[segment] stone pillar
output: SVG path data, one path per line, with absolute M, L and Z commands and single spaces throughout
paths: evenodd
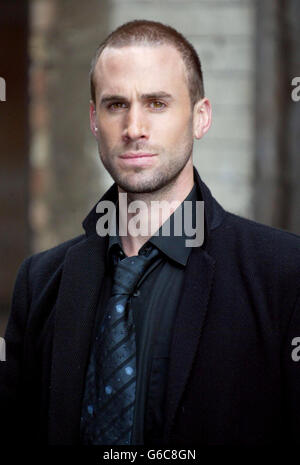
M 299 152 L 300 103 L 293 102 L 291 96 L 292 89 L 291 84 L 293 77 L 300 76 L 300 57 L 299 50 L 300 46 L 299 23 L 300 6 L 297 0 L 284 0 L 280 2 L 275 2 L 271 0 L 257 1 L 257 60 L 256 123 L 256 170 L 255 193 L 255 216 L 258 221 L 266 222 L 271 225 L 300 233 L 300 218 L 299 211 L 300 191 L 298 178 L 300 170 Z
M 46 249 L 83 232 L 81 225 L 83 218 L 111 182 L 102 174 L 101 163 L 98 159 L 97 147 L 89 128 L 89 76 L 90 61 L 97 46 L 107 34 L 107 1 L 91 0 L 84 3 L 78 0 L 34 0 L 32 4 L 32 15 L 33 23 L 31 51 L 34 65 L 35 77 L 32 87 L 33 101 L 40 109 L 34 119 L 34 131 L 31 154 L 33 174 L 32 211 L 31 217 L 34 233 L 32 246 L 34 251 Z

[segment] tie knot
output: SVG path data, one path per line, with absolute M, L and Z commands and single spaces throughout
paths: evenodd
M 121 294 L 131 295 L 133 292 L 138 282 L 143 275 L 146 270 L 154 260 L 158 254 L 158 250 L 156 248 L 152 248 L 149 254 L 145 255 L 139 255 L 125 258 L 117 263 L 114 273 L 113 282 L 112 295 Z

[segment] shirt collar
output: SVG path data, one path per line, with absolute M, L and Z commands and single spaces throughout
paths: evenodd
M 152 236 L 141 248 L 139 252 L 140 253 L 151 244 L 158 248 L 165 256 L 179 264 L 185 266 L 189 257 L 191 251 L 191 247 L 187 247 L 185 243 L 186 239 L 193 239 L 189 236 L 186 236 L 184 228 L 182 223 L 182 234 L 178 236 L 174 236 L 174 230 L 173 226 L 174 222 L 174 216 L 178 209 L 183 209 L 183 201 L 173 213 L 159 229 L 157 234 Z M 111 253 L 123 253 L 121 241 L 118 233 L 114 236 L 109 236 L 107 255 L 109 261 Z M 193 226 L 195 226 L 196 202 L 197 200 L 201 200 L 201 193 L 195 182 L 194 186 L 184 201 L 192 201 L 192 212 Z M 166 223 L 170 223 L 170 235 L 166 236 L 162 235 L 162 228 L 166 226 Z

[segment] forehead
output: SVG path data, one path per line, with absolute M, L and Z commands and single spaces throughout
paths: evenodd
M 154 91 L 152 89 L 170 92 L 188 92 L 186 70 L 185 65 L 180 54 L 176 48 L 170 45 L 135 45 L 116 48 L 108 47 L 103 50 L 96 65 L 94 73 L 94 80 L 97 94 L 107 93 L 126 93 L 132 91 L 133 88 L 142 93 Z

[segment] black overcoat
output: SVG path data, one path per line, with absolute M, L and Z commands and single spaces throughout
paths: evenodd
M 178 306 L 172 339 L 167 391 L 165 429 L 161 444 L 182 446 L 207 444 L 246 445 L 300 443 L 300 351 L 296 349 L 300 342 L 300 239 L 297 235 L 262 225 L 227 212 L 216 201 L 195 171 L 195 180 L 201 190 L 205 211 L 205 237 L 203 245 L 192 249 L 185 272 L 184 287 Z M 99 216 L 94 207 L 83 223 L 85 234 L 25 259 L 19 271 L 15 286 L 10 317 L 5 336 L 7 362 L 0 362 L 0 398 L 2 438 L 38 444 L 78 444 L 82 397 L 92 332 L 98 299 L 105 270 L 104 259 L 108 238 L 97 236 L 95 224 Z M 117 188 L 114 184 L 102 199 L 117 200 Z

